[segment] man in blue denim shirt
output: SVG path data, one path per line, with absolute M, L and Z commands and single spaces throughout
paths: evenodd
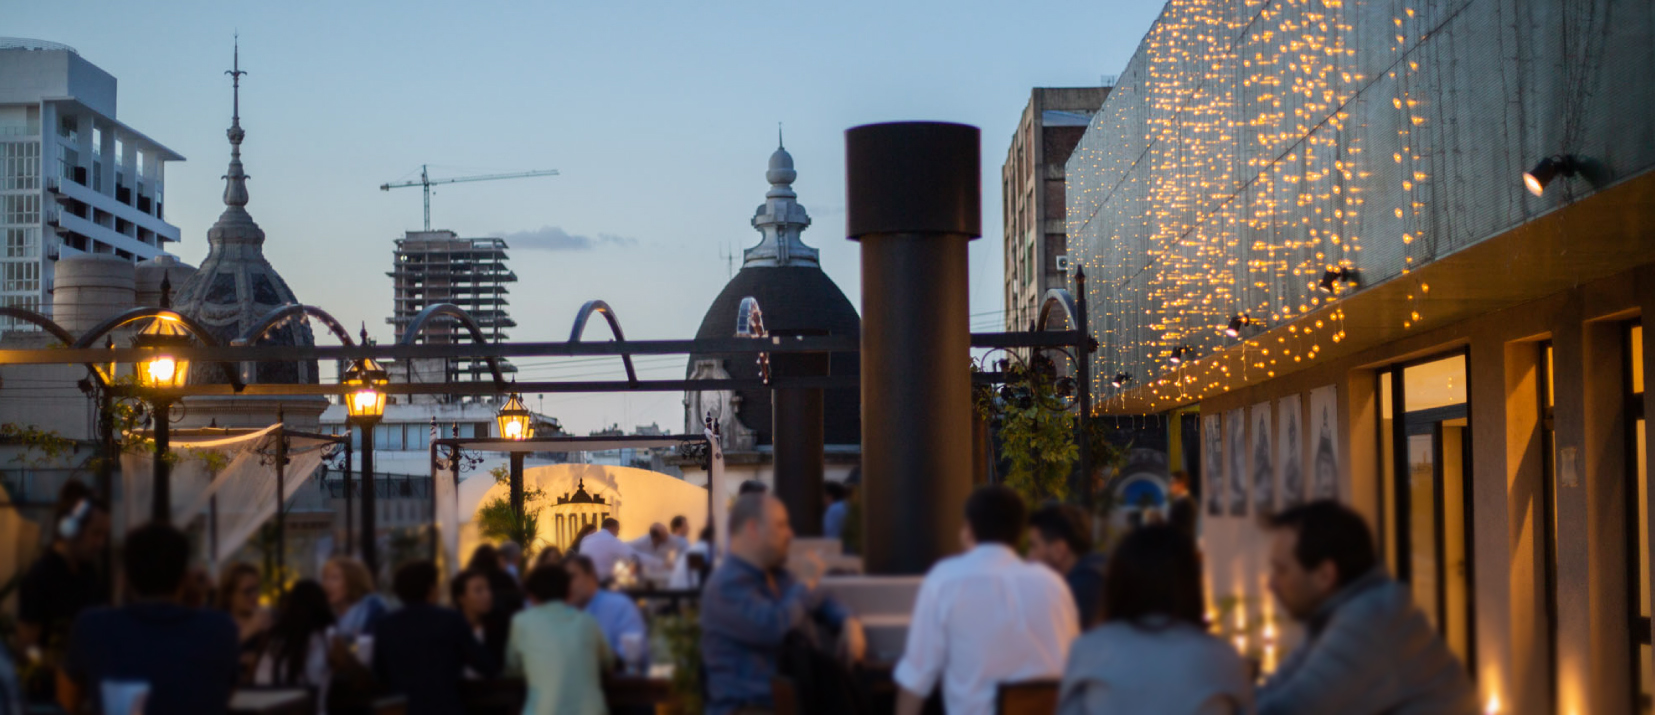
M 802 581 L 783 568 L 793 536 L 787 512 L 781 502 L 766 494 L 741 495 L 729 512 L 730 554 L 710 577 L 701 601 L 702 655 L 707 679 L 708 715 L 725 715 L 748 712 L 763 713 L 774 707 L 770 682 L 776 670 L 776 660 L 786 635 L 794 630 L 812 636 L 812 620 L 840 629 L 845 656 L 859 661 L 866 647 L 860 623 L 841 605 L 816 588 L 824 565 L 813 553 L 810 573 Z

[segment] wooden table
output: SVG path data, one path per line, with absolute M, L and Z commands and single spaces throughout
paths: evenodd
M 239 688 L 233 691 L 228 711 L 233 715 L 311 715 L 314 711 L 314 696 L 310 690 L 303 688 Z
M 605 678 L 603 686 L 606 701 L 611 708 L 652 708 L 656 705 L 674 701 L 670 680 L 637 676 L 612 676 Z M 513 712 L 521 712 L 526 696 L 526 682 L 520 678 L 497 678 L 489 680 L 467 681 L 462 685 L 462 697 L 468 710 L 477 709 L 503 709 Z

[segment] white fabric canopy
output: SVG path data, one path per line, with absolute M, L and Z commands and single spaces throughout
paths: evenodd
M 177 524 L 187 524 L 216 500 L 217 538 L 209 557 L 215 567 L 239 550 L 252 534 L 276 513 L 276 468 L 273 462 L 274 442 L 280 424 L 255 432 L 228 437 L 201 439 L 172 439 L 170 449 L 178 458 L 171 471 L 172 520 Z M 146 454 L 124 454 L 121 461 L 124 496 L 122 503 L 123 529 L 148 521 L 152 498 L 153 456 Z M 326 440 L 290 436 L 281 503 L 286 504 L 317 470 L 330 442 Z M 221 453 L 223 467 L 214 473 L 204 453 Z

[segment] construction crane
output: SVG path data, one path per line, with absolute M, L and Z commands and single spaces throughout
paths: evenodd
M 482 175 L 431 180 L 429 177 L 426 164 L 422 166 L 419 180 L 382 184 L 380 188 L 385 191 L 395 188 L 419 186 L 423 188 L 424 198 L 424 230 L 431 231 L 431 213 L 430 208 L 431 186 L 442 184 L 524 178 L 540 176 L 554 176 L 560 173 L 556 170 L 540 170 L 516 173 Z

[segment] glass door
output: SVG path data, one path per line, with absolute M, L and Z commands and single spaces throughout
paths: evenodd
M 1388 416 L 1400 411 L 1400 418 L 1383 421 L 1393 431 L 1384 442 L 1395 452 L 1383 459 L 1390 487 L 1385 495 L 1386 561 L 1408 585 L 1417 605 L 1468 669 L 1474 667 L 1474 639 L 1472 558 L 1471 455 L 1464 353 L 1403 365 L 1382 372 L 1381 381 L 1390 383 L 1382 391 L 1383 409 Z

